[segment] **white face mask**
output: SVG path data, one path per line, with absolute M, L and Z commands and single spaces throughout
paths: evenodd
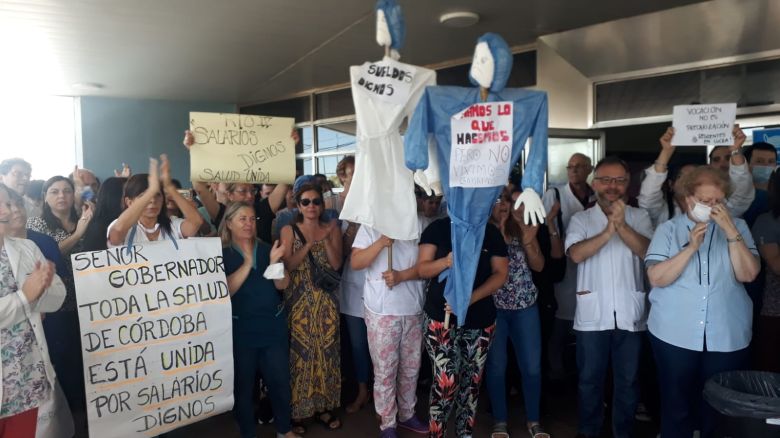
M 712 209 L 713 208 L 698 202 L 694 202 L 694 207 L 690 210 L 690 215 L 694 221 L 702 223 L 708 223 L 711 219 L 710 217 Z
M 385 11 L 381 10 L 377 10 L 376 37 L 376 42 L 381 46 L 391 46 L 392 42 L 392 38 L 389 29 L 384 12 Z
M 490 88 L 493 81 L 495 64 L 493 56 L 486 42 L 480 42 L 476 46 L 470 72 L 470 74 L 482 88 Z

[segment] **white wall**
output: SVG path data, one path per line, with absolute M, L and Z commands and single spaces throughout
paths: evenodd
M 113 175 L 113 169 L 120 169 L 123 162 L 131 166 L 134 173 L 144 173 L 148 171 L 148 157 L 156 157 L 164 153 L 168 154 L 171 164 L 172 177 L 180 180 L 184 186 L 189 186 L 189 156 L 182 143 L 183 133 L 189 126 L 189 112 L 236 112 L 236 106 L 232 104 L 218 103 L 88 97 L 81 97 L 80 102 L 81 141 L 83 166 L 93 171 L 102 179 Z
M 549 127 L 554 128 L 583 129 L 590 128 L 592 119 L 592 88 L 592 82 L 565 60 L 550 46 L 540 38 L 537 42 L 537 84 L 535 88 L 548 92 L 549 110 Z

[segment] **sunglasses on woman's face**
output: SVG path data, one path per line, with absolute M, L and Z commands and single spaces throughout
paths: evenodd
M 308 198 L 304 198 L 300 200 L 300 204 L 304 207 L 305 207 L 309 206 L 312 202 L 315 206 L 321 206 L 322 204 L 322 199 L 320 198 L 316 198 L 310 199 Z

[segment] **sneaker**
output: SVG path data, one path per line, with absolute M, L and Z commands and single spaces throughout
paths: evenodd
M 382 430 L 380 433 L 380 438 L 398 438 L 395 428 L 389 428 Z
M 419 434 L 429 434 L 429 425 L 423 422 L 415 415 L 414 415 L 408 419 L 404 421 L 400 421 L 398 424 L 399 427 L 406 429 Z

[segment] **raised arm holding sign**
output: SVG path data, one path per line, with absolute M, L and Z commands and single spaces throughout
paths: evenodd
M 295 143 L 290 134 L 294 125 L 294 119 L 251 115 L 218 113 L 204 113 L 192 112 L 190 116 L 190 130 L 193 142 L 191 148 L 191 180 L 205 182 L 266 183 L 276 183 L 291 184 L 295 177 Z

